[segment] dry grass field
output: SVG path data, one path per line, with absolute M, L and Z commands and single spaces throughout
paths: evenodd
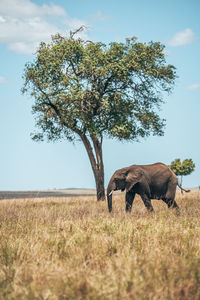
M 180 207 L 180 215 L 175 211 L 168 210 L 166 205 L 160 201 L 152 201 L 155 211 L 152 215 L 148 213 L 139 197 L 134 201 L 132 214 L 125 214 L 124 209 L 124 194 L 115 194 L 113 201 L 113 214 L 108 214 L 106 202 L 97 203 L 94 196 L 47 198 L 4 200 L 0 200 L 0 299 L 64 299 L 174 299 L 179 300 L 200 299 L 200 193 L 197 191 L 183 195 L 177 193 L 176 199 Z

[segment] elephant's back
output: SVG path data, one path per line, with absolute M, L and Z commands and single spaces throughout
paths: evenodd
M 172 172 L 170 168 L 164 164 L 160 163 L 157 163 L 150 166 L 150 165 L 145 166 L 144 169 L 147 175 L 149 183 L 149 185 L 151 193 L 151 198 L 154 199 L 160 199 L 165 196 L 166 192 L 167 192 L 169 183 L 173 182 L 176 185 L 178 181 L 176 175 Z
M 168 166 L 162 163 L 155 163 L 153 164 L 145 165 L 141 166 L 146 173 L 147 174 L 151 177 L 156 178 L 160 176 L 163 177 L 170 177 L 174 174 Z

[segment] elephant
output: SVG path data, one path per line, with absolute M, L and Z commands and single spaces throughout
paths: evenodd
M 135 194 L 139 194 L 142 199 L 144 204 L 148 211 L 153 212 L 153 207 L 151 203 L 151 199 L 161 199 L 167 204 L 168 208 L 179 208 L 175 200 L 174 201 L 177 185 L 183 191 L 188 192 L 191 190 L 185 190 L 178 184 L 178 180 L 176 176 L 172 170 L 166 165 L 162 163 L 158 162 L 153 164 L 145 165 L 133 165 L 115 171 L 109 182 L 107 189 L 107 193 L 108 209 L 110 213 L 112 210 L 112 195 L 113 191 L 119 190 L 123 191 L 126 190 L 125 201 L 126 206 L 125 207 L 126 212 L 131 212 L 132 204 L 134 200 Z

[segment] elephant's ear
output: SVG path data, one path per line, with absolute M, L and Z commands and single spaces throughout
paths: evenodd
M 126 178 L 126 189 L 128 193 L 133 187 L 136 183 L 140 182 L 144 174 L 143 170 L 138 168 L 139 169 L 134 169 L 134 170 L 129 172 Z

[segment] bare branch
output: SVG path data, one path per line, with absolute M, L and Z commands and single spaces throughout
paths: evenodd
M 70 39 L 73 39 L 74 38 L 74 34 L 75 35 L 78 33 L 82 32 L 86 29 L 88 28 L 84 25 L 82 25 L 82 26 L 78 28 L 78 29 L 74 31 L 70 31 Z

